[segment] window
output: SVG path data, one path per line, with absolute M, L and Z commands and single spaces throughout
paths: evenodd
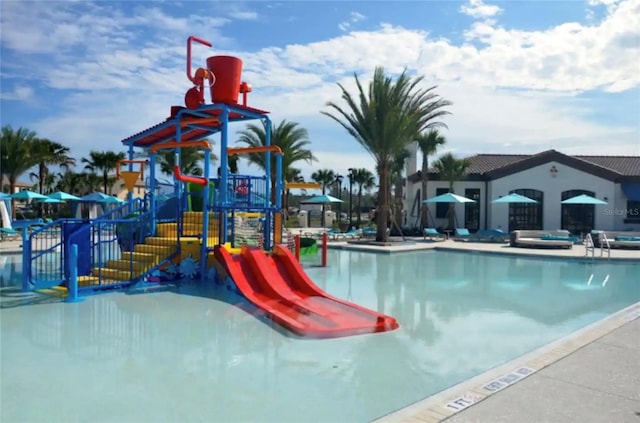
M 509 203 L 509 231 L 518 230 L 543 230 L 543 216 L 542 212 L 543 208 L 543 199 L 544 193 L 541 191 L 533 189 L 519 189 L 509 192 L 512 193 L 516 193 L 538 201 L 538 203 Z
M 470 231 L 475 232 L 479 230 L 480 222 L 480 189 L 476 188 L 470 188 L 465 190 L 465 197 L 476 201 L 476 203 L 465 203 L 465 227 Z
M 436 218 L 443 219 L 448 217 L 448 212 L 450 205 L 449 203 L 436 203 Z M 442 195 L 448 193 L 450 189 L 446 188 L 437 188 L 436 191 L 436 196 Z
M 634 200 L 628 200 L 626 209 L 624 223 L 640 223 L 640 201 Z
M 561 204 L 561 229 L 567 230 L 571 233 L 576 235 L 589 233 L 594 229 L 595 213 L 595 206 L 592 204 Z M 595 193 L 590 191 L 575 189 L 561 192 L 561 201 L 581 195 L 587 195 L 595 198 Z

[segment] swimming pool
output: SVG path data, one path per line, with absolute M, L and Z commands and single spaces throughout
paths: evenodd
M 394 332 L 325 340 L 294 339 L 234 305 L 239 299 L 210 285 L 184 284 L 176 288 L 142 295 L 108 294 L 92 297 L 79 304 L 50 303 L 1 309 L 1 405 L 3 421 L 195 421 L 366 422 L 424 398 L 568 334 L 640 300 L 639 264 L 609 262 L 593 263 L 436 251 L 387 255 L 348 251 L 329 251 L 330 268 L 308 268 L 309 276 L 327 292 L 396 317 L 402 326 Z M 0 271 L 3 281 L 19 282 L 19 259 L 8 261 Z

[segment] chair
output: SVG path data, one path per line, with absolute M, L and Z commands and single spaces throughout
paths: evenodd
M 5 240 L 15 240 L 21 237 L 21 232 L 16 231 L 16 230 L 9 228 L 0 228 L 0 240 L 4 241 Z
M 471 235 L 467 228 L 456 228 L 455 231 L 455 239 L 458 240 L 469 240 L 471 237 Z
M 423 239 L 427 239 L 427 236 L 431 241 L 435 238 L 437 239 L 446 240 L 447 236 L 446 235 L 439 232 L 434 228 L 424 228 L 423 233 Z
M 363 233 L 364 232 L 360 229 L 353 229 L 343 233 L 337 233 L 333 234 L 336 240 L 344 238 L 349 238 L 353 239 L 354 238 L 358 238 L 362 237 Z

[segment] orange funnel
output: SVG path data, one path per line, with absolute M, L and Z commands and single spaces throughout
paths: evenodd
M 215 82 L 211 88 L 211 95 L 213 103 L 218 103 L 237 104 L 238 100 L 241 79 L 242 67 L 242 60 L 236 57 L 228 56 L 212 56 L 207 59 L 207 67 L 215 76 Z

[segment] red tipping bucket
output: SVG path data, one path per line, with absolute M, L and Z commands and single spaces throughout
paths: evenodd
M 237 104 L 238 100 L 241 79 L 242 67 L 242 60 L 236 57 L 228 56 L 212 56 L 207 59 L 207 67 L 215 76 L 215 81 L 211 89 L 211 96 L 214 103 L 218 103 Z

